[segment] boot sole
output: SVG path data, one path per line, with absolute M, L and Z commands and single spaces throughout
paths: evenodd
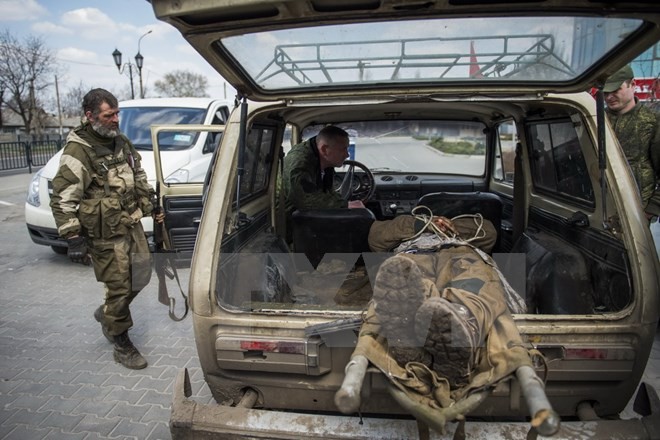
M 385 261 L 379 269 L 374 285 L 373 299 L 375 304 L 375 311 L 380 323 L 382 334 L 387 338 L 390 355 L 401 365 L 414 361 L 430 365 L 431 356 L 422 349 L 422 341 L 417 338 L 415 331 L 415 315 L 417 310 L 424 301 L 424 291 L 425 287 L 422 281 L 422 274 L 416 263 L 411 259 L 401 255 L 397 255 Z
M 430 353 L 433 358 L 432 368 L 439 376 L 447 378 L 452 387 L 458 387 L 468 383 L 475 349 L 473 345 L 471 333 L 463 318 L 454 309 L 451 303 L 442 298 L 434 297 L 426 300 L 419 309 L 415 318 L 417 336 L 425 339 L 424 348 Z

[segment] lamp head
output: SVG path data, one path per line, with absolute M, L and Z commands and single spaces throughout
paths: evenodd
M 116 48 L 112 54 L 114 61 L 118 69 L 119 70 L 120 70 L 122 61 L 122 53 L 117 49 Z
M 135 61 L 138 68 L 138 69 L 142 69 L 144 57 L 138 52 L 135 57 Z

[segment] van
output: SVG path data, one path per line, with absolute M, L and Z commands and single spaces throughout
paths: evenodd
M 226 122 L 234 101 L 205 98 L 152 98 L 119 102 L 120 114 L 120 129 L 131 141 L 142 157 L 142 165 L 148 177 L 150 184 L 155 185 L 155 170 L 150 126 L 154 124 L 193 124 L 222 125 Z M 177 132 L 171 132 L 159 138 L 163 156 L 163 170 L 166 182 L 193 183 L 203 183 L 213 153 L 219 142 L 219 136 L 181 130 Z M 50 206 L 50 196 L 52 192 L 52 180 L 58 170 L 62 149 L 48 161 L 45 166 L 35 173 L 29 185 L 25 209 L 26 222 L 29 234 L 34 243 L 49 246 L 57 253 L 65 254 L 67 249 L 67 241 L 59 237 Z M 178 243 L 179 250 L 191 252 L 194 239 L 194 233 L 192 238 Z M 145 217 L 142 221 L 145 232 L 150 235 L 153 228 L 152 220 Z
M 526 310 L 512 315 L 527 349 L 534 353 L 533 371 L 538 393 L 528 393 L 526 378 L 518 374 L 471 395 L 473 406 L 456 408 L 458 423 L 443 426 L 451 438 L 523 439 L 554 435 L 558 438 L 658 438 L 660 417 L 654 388 L 640 383 L 657 330 L 660 281 L 658 260 L 633 175 L 606 116 L 602 88 L 595 100 L 587 91 L 602 86 L 607 78 L 660 39 L 660 9 L 651 1 L 567 0 L 500 1 L 482 0 L 310 0 L 196 1 L 151 0 L 156 17 L 172 25 L 239 93 L 240 106 L 229 117 L 205 186 L 162 182 L 163 207 L 189 206 L 199 200 L 200 231 L 193 252 L 188 289 L 194 334 L 203 377 L 218 404 L 206 404 L 191 398 L 190 379 L 183 368 L 175 382 L 170 425 L 173 438 L 383 439 L 433 438 L 416 425 L 439 426 L 439 417 L 417 418 L 381 364 L 359 362 L 355 350 L 360 326 L 372 299 L 372 282 L 384 255 L 371 253 L 365 244 L 370 224 L 425 209 L 450 218 L 467 214 L 489 219 L 498 232 L 493 256 L 510 285 L 525 299 Z M 314 136 L 328 124 L 352 133 L 354 159 L 335 171 L 335 187 L 347 200 L 360 199 L 367 208 L 286 211 L 278 190 L 285 139 L 295 145 Z M 640 418 L 622 421 L 619 414 L 635 394 Z M 174 231 L 179 223 L 177 209 L 167 209 L 165 226 Z M 549 406 L 536 406 L 543 397 Z

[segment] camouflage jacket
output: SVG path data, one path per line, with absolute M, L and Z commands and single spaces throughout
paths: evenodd
M 76 235 L 107 239 L 126 234 L 133 225 L 140 221 L 141 217 L 151 214 L 153 208 L 151 201 L 154 191 L 148 183 L 146 174 L 141 167 L 141 157 L 127 138 L 121 134 L 108 143 L 115 148 L 102 145 L 93 145 L 94 141 L 87 123 L 70 132 L 60 161 L 59 169 L 53 181 L 53 193 L 50 204 L 58 230 L 59 235 L 65 238 Z
M 632 110 L 621 115 L 608 111 L 609 120 L 616 134 L 617 138 L 628 161 L 639 189 L 642 200 L 642 206 L 646 206 L 653 195 L 660 169 L 660 116 L 647 107 L 638 102 Z
M 286 156 L 284 160 L 284 173 L 283 186 L 288 210 L 299 209 L 334 208 L 347 208 L 348 204 L 333 188 L 334 168 L 328 168 L 324 169 L 322 178 L 319 156 L 316 143 L 316 137 L 312 137 L 306 141 L 294 146 Z

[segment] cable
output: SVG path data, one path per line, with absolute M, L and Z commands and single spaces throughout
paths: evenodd
M 465 241 L 469 242 L 486 237 L 487 233 L 483 227 L 484 220 L 482 214 L 466 214 L 455 216 L 449 220 L 453 221 L 460 218 L 473 218 L 477 229 L 474 235 L 469 238 L 459 237 L 458 234 L 448 234 L 433 223 L 434 214 L 430 208 L 424 205 L 418 205 L 410 212 L 416 219 L 424 222 L 424 227 L 412 236 L 405 240 L 411 240 L 417 238 L 423 233 L 427 231 L 434 233 L 441 239 L 451 239 L 460 238 Z M 420 214 L 417 212 L 421 210 L 426 210 L 428 213 Z

